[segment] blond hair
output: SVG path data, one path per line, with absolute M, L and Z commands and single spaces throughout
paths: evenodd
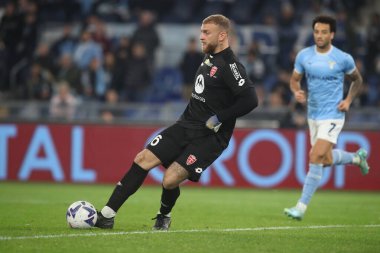
M 202 21 L 202 24 L 212 23 L 217 25 L 219 26 L 228 33 L 230 32 L 231 28 L 231 24 L 230 20 L 226 17 L 220 14 L 214 14 L 216 15 L 211 15 L 206 18 Z

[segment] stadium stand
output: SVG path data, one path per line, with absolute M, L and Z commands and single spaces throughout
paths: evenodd
M 278 119 L 291 113 L 300 113 L 294 111 L 294 101 L 286 99 L 289 91 L 285 84 L 292 68 L 294 54 L 301 48 L 313 42 L 310 26 L 310 18 L 321 13 L 327 13 L 335 16 L 338 21 L 337 43 L 354 56 L 364 77 L 365 89 L 353 106 L 347 127 L 359 127 L 376 128 L 380 123 L 376 111 L 380 104 L 380 41 L 380 3 L 374 0 L 356 1 L 291 0 L 287 1 L 274 0 L 270 1 L 246 0 L 166 0 L 153 4 L 149 1 L 121 0 L 88 1 L 84 0 L 62 1 L 39 1 L 35 0 L 15 1 L 0 1 L 0 57 L 3 59 L 0 64 L 0 117 L 2 121 L 53 119 L 48 116 L 50 101 L 58 91 L 59 76 L 67 76 L 59 66 L 61 56 L 56 47 L 58 42 L 70 47 L 71 55 L 78 47 L 81 33 L 85 31 L 91 35 L 91 45 L 101 48 L 103 52 L 99 55 L 99 67 L 102 71 L 86 72 L 86 79 L 97 80 L 91 89 L 83 83 L 84 73 L 80 74 L 78 83 L 68 83 L 79 104 L 76 108 L 84 111 L 75 113 L 71 120 L 103 121 L 99 115 L 85 110 L 91 107 L 101 108 L 106 106 L 105 95 L 107 90 L 112 89 L 118 92 L 115 122 L 133 122 L 144 121 L 144 117 L 155 117 L 159 115 L 169 121 L 174 121 L 180 107 L 171 104 L 183 103 L 181 93 L 183 82 L 179 66 L 189 38 L 198 37 L 200 21 L 206 16 L 213 13 L 221 13 L 231 18 L 235 22 L 233 48 L 247 63 L 250 50 L 254 50 L 254 55 L 263 62 L 264 77 L 256 80 L 261 102 L 259 109 L 241 120 L 243 126 L 268 123 L 267 127 L 277 127 L 281 125 Z M 143 10 L 151 11 L 153 19 L 152 29 L 158 32 L 160 46 L 152 53 L 152 81 L 144 99 L 144 104 L 134 104 L 126 100 L 124 88 L 127 64 L 132 64 L 129 40 L 137 28 L 139 17 Z M 281 110 L 270 109 L 269 103 L 270 93 L 279 86 L 284 88 L 279 89 L 285 99 L 284 106 Z M 112 53 L 118 61 L 116 72 L 105 67 L 102 56 Z M 102 96 L 93 97 L 89 96 L 92 90 L 103 86 Z M 61 36 L 69 25 L 70 29 L 68 37 Z M 126 40 L 124 48 L 119 48 L 121 39 Z M 365 117 L 367 126 L 357 123 Z M 44 48 L 46 57 L 41 57 L 41 48 Z M 110 81 L 115 75 L 119 80 L 115 83 Z M 37 66 L 41 66 L 40 73 L 35 73 Z M 148 106 L 152 102 L 157 106 Z

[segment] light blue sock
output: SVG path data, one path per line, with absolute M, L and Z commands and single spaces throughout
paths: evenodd
M 306 177 L 303 188 L 301 197 L 299 201 L 300 202 L 306 205 L 308 205 L 313 195 L 318 187 L 320 181 L 322 177 L 323 171 L 323 164 L 309 164 L 309 171 Z
M 353 164 L 355 153 L 351 153 L 343 150 L 338 149 L 334 149 L 333 151 L 332 149 L 333 165 L 340 165 L 349 164 Z

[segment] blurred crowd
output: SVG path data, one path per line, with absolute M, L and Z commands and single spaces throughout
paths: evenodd
M 380 6 L 375 1 L 335 0 L 274 0 L 270 1 L 250 0 L 162 0 L 158 1 L 138 0 L 12 0 L 0 2 L 0 100 L 45 101 L 50 103 L 50 112 L 52 116 L 70 119 L 74 117 L 77 106 L 87 101 L 96 101 L 107 104 L 152 102 L 152 95 L 157 95 L 154 82 L 159 78 L 155 59 L 156 51 L 161 45 L 157 25 L 167 23 L 183 24 L 200 23 L 203 18 L 214 13 L 221 13 L 231 18 L 236 25 L 262 25 L 276 29 L 278 38 L 277 45 L 278 51 L 274 54 L 269 55 L 264 52 L 259 42 L 253 40 L 248 47 L 238 51 L 250 77 L 255 82 L 262 106 L 272 108 L 281 108 L 285 106 L 292 108 L 291 121 L 285 119 L 282 126 L 303 126 L 305 122 L 303 115 L 304 107 L 294 103 L 288 85 L 296 53 L 304 46 L 312 43 L 311 34 L 300 32 L 306 30 L 310 32 L 312 19 L 319 14 L 330 14 L 337 18 L 338 32 L 333 43 L 338 47 L 352 54 L 364 78 L 365 88 L 354 106 L 380 106 L 380 10 L 371 8 Z M 199 45 L 198 38 L 190 38 L 186 49 L 172 77 L 181 83 L 180 91 L 173 95 L 171 99 L 185 101 L 189 98 L 195 72 L 203 58 Z M 106 23 L 135 23 L 136 27 L 131 36 L 111 37 L 106 28 Z M 63 33 L 51 43 L 41 40 L 41 31 L 49 22 L 63 26 Z M 104 110 L 101 115 L 107 120 L 113 117 L 112 111 Z M 72 29 L 79 25 L 80 29 L 74 33 Z M 236 28 L 236 40 L 240 39 Z

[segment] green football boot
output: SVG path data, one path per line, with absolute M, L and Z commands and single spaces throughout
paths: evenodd
M 368 154 L 366 150 L 362 148 L 360 148 L 357 152 L 356 150 L 356 154 L 360 159 L 360 161 L 358 165 L 360 168 L 362 175 L 365 175 L 369 173 L 369 169 L 370 169 L 367 162 L 367 158 Z

